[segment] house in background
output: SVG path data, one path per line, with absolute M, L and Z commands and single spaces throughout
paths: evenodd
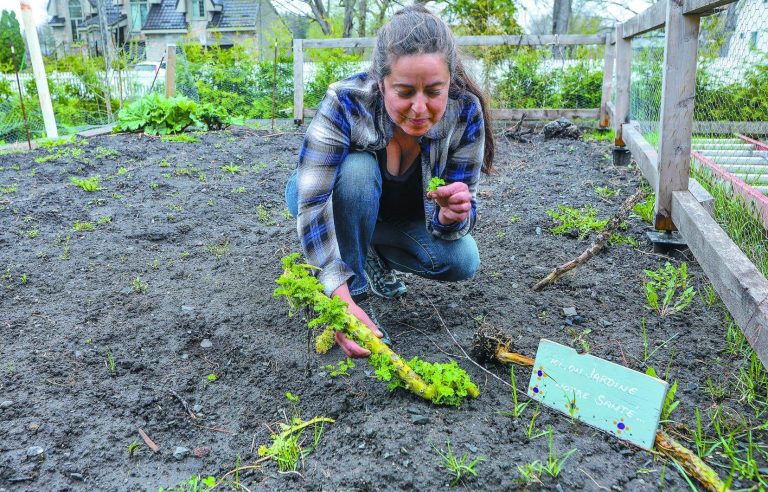
M 238 44 L 246 46 L 262 59 L 269 55 L 272 41 L 277 31 L 290 35 L 289 29 L 269 0 L 106 0 L 109 31 L 116 46 L 121 46 L 131 41 L 142 44 L 147 60 L 159 61 L 165 52 L 167 44 L 193 40 L 205 45 L 217 44 L 226 47 Z M 96 0 L 49 0 L 47 10 L 50 17 L 48 24 L 53 33 L 56 53 L 76 51 L 75 46 L 85 45 L 92 54 L 101 53 L 100 30 Z

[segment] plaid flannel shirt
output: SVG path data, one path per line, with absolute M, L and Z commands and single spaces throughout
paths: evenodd
M 375 80 L 366 74 L 361 73 L 331 85 L 328 90 L 308 128 L 299 154 L 298 171 L 298 208 L 297 229 L 307 262 L 322 268 L 317 277 L 328 295 L 354 275 L 352 269 L 341 259 L 335 232 L 333 210 L 333 190 L 340 165 L 350 152 L 367 151 L 372 152 L 386 147 L 393 134 L 394 126 L 384 107 L 383 97 Z M 444 116 L 420 139 L 423 186 L 425 191 L 432 176 L 439 176 L 448 183 L 461 181 L 467 184 L 472 197 L 469 217 L 463 221 L 443 226 L 438 220 L 439 205 L 424 196 L 425 226 L 434 236 L 447 240 L 454 240 L 469 234 L 476 222 L 476 193 L 484 152 L 484 122 L 480 103 L 477 97 L 468 92 L 456 99 L 449 98 Z

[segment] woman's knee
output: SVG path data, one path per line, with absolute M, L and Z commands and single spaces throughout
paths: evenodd
M 470 279 L 474 276 L 480 265 L 480 260 L 479 251 L 476 242 L 471 236 L 467 235 L 455 241 L 451 241 L 450 253 L 443 256 L 445 263 L 443 270 L 444 272 L 442 280 L 449 281 L 458 281 Z
M 284 194 L 287 207 L 292 216 L 297 217 L 298 215 L 298 190 L 297 185 L 298 175 L 298 171 L 294 170 L 291 176 L 290 176 L 286 185 Z
M 381 192 L 381 176 L 377 160 L 370 152 L 350 152 L 340 166 L 333 192 L 334 203 L 343 202 L 361 205 L 373 201 L 378 202 Z

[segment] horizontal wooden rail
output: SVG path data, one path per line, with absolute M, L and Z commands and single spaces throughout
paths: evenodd
M 672 219 L 708 278 L 764 366 L 768 368 L 768 297 L 768 281 L 718 224 L 700 205 L 689 191 L 674 191 L 673 195 L 672 208 Z
M 664 27 L 666 22 L 667 10 L 667 4 L 666 0 L 661 0 L 646 9 L 646 10 L 631 18 L 623 23 L 623 38 L 628 39 Z M 732 3 L 737 0 L 684 0 L 683 13 L 686 15 L 704 15 L 712 13 L 719 7 Z
M 586 109 L 490 109 L 491 117 L 495 120 L 520 120 L 523 116 L 527 120 L 554 120 L 562 117 L 566 118 L 597 119 L 599 115 L 599 108 L 590 108 Z M 305 118 L 311 118 L 315 116 L 317 108 L 305 108 L 303 114 Z
M 632 155 L 643 175 L 649 183 L 654 192 L 657 193 L 658 179 L 658 153 L 643 136 L 634 124 L 624 124 L 622 130 L 622 134 L 625 145 Z
M 693 14 L 706 15 L 715 12 L 717 8 L 730 4 L 735 2 L 737 0 L 684 0 L 683 12 L 688 15 Z
M 561 45 L 581 45 L 604 44 L 606 39 L 606 35 L 508 35 L 486 36 L 456 36 L 457 45 L 465 46 L 538 46 Z M 317 39 L 303 39 L 302 43 L 304 48 L 351 48 L 374 47 L 375 37 L 363 38 Z
M 630 39 L 650 31 L 663 27 L 666 21 L 667 5 L 666 0 L 661 0 L 652 5 L 642 12 L 623 23 L 623 28 L 622 35 L 624 39 Z

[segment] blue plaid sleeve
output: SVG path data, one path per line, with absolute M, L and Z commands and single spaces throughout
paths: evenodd
M 308 128 L 299 154 L 298 175 L 298 210 L 297 228 L 305 257 L 309 263 L 322 268 L 318 275 L 318 280 L 323 284 L 325 294 L 330 296 L 332 292 L 353 275 L 352 269 L 341 260 L 334 224 L 332 192 L 339 167 L 348 154 L 350 147 L 350 126 L 347 110 L 335 91 L 331 87 L 322 101 L 319 108 Z
M 458 142 L 454 149 L 449 153 L 442 178 L 449 182 L 456 182 L 460 181 L 466 183 L 471 195 L 471 208 L 468 218 L 463 221 L 447 225 L 440 224 L 438 219 L 439 207 L 435 207 L 434 214 L 432 218 L 432 230 L 434 235 L 449 240 L 454 240 L 469 234 L 475 226 L 477 215 L 477 206 L 476 197 L 477 187 L 483 162 L 485 138 L 485 129 L 482 111 L 479 100 L 475 96 L 467 94 L 459 118 L 459 124 L 463 126 L 463 130 L 458 133 L 459 137 Z

